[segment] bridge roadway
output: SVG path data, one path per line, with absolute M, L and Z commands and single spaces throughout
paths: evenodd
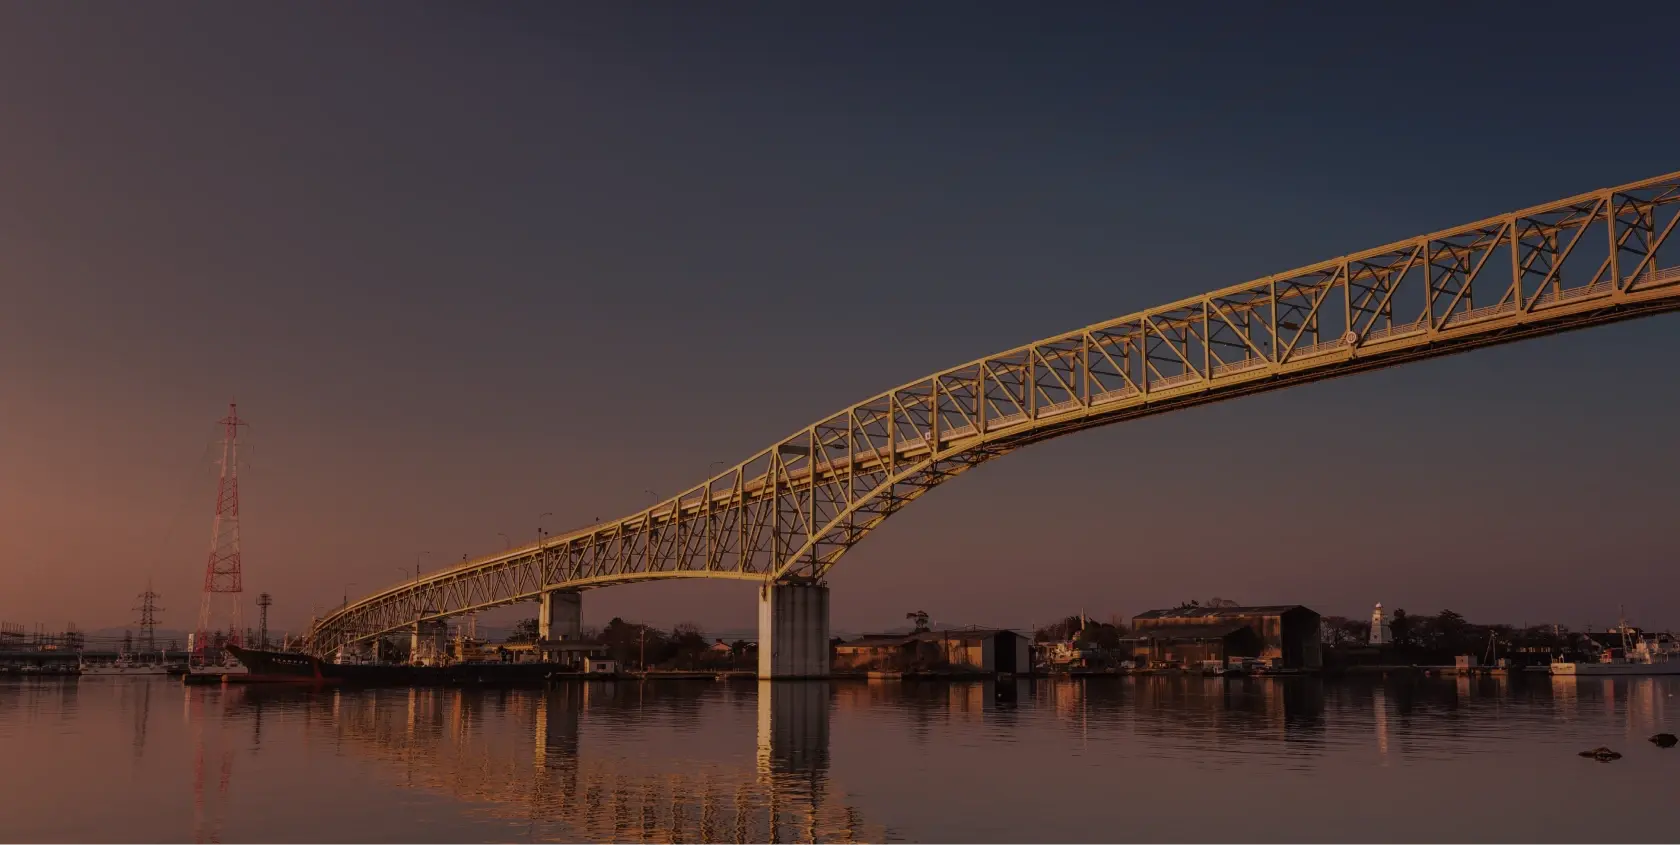
M 826 676 L 827 603 L 824 577 L 842 555 L 891 515 L 946 480 L 1022 446 L 1096 426 L 1502 343 L 1680 309 L 1680 247 L 1662 251 L 1680 219 L 1680 172 L 1536 206 L 1313 264 L 1051 337 L 912 381 L 811 424 L 714 477 L 643 511 L 473 560 L 361 598 L 313 622 L 307 648 L 321 655 L 448 617 L 520 601 L 539 600 L 545 638 L 576 635 L 582 590 L 622 583 L 673 578 L 737 579 L 760 587 L 761 677 Z

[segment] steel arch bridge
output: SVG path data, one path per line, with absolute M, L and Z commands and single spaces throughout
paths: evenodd
M 1680 221 L 1680 171 L 1642 181 L 1587 193 L 1324 261 L 1046 338 L 906 383 L 816 421 L 723 472 L 645 510 L 455 566 L 352 602 L 312 624 L 308 649 L 317 654 L 428 621 L 540 597 L 550 591 L 673 578 L 735 579 L 762 582 L 818 582 L 848 550 L 889 517 L 946 480 L 1028 444 L 1089 428 L 1206 403 L 1598 324 L 1680 309 L 1680 247 L 1658 254 Z

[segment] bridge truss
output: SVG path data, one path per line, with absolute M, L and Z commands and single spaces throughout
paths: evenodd
M 964 471 L 1031 443 L 1103 424 L 1541 335 L 1680 309 L 1680 247 L 1661 252 L 1680 220 L 1680 171 L 1644 181 L 1580 195 L 1359 252 L 1106 321 L 957 366 L 894 388 L 821 419 L 710 479 L 643 511 L 468 562 L 366 597 L 315 622 L 308 647 L 316 654 L 428 620 L 538 598 L 543 592 L 667 578 L 817 581 L 855 544 L 904 506 Z

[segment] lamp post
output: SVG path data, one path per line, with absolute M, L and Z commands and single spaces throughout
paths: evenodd
M 498 532 L 496 533 L 504 539 L 504 549 L 511 549 L 511 541 L 508 536 L 505 532 Z
M 418 644 L 420 636 L 420 622 L 425 613 L 425 607 L 418 607 L 418 593 L 417 594 L 417 603 L 415 629 L 415 635 L 411 641 L 415 647 L 411 648 L 408 659 L 410 663 L 416 663 L 418 656 Z M 415 570 L 415 588 L 418 592 L 421 575 L 421 561 L 424 556 L 431 554 L 430 551 L 417 552 Z
M 346 582 L 344 586 L 343 607 L 347 608 L 348 600 L 348 588 L 357 584 L 354 582 Z
M 538 545 L 540 550 L 545 535 L 544 520 L 548 517 L 553 516 L 553 512 L 543 512 L 539 517 L 539 524 Z

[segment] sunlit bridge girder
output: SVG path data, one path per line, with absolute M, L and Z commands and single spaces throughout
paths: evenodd
M 1023 445 L 1099 425 L 1455 352 L 1680 308 L 1680 247 L 1668 246 L 1680 212 L 1679 172 L 1521 210 L 1340 257 L 1087 326 L 917 379 L 842 410 L 791 434 L 730 469 L 646 510 L 469 562 L 358 600 L 315 623 L 310 650 L 323 655 L 343 644 L 402 629 L 412 623 L 534 598 L 544 591 L 669 578 L 820 579 L 859 540 L 911 501 L 958 474 Z

